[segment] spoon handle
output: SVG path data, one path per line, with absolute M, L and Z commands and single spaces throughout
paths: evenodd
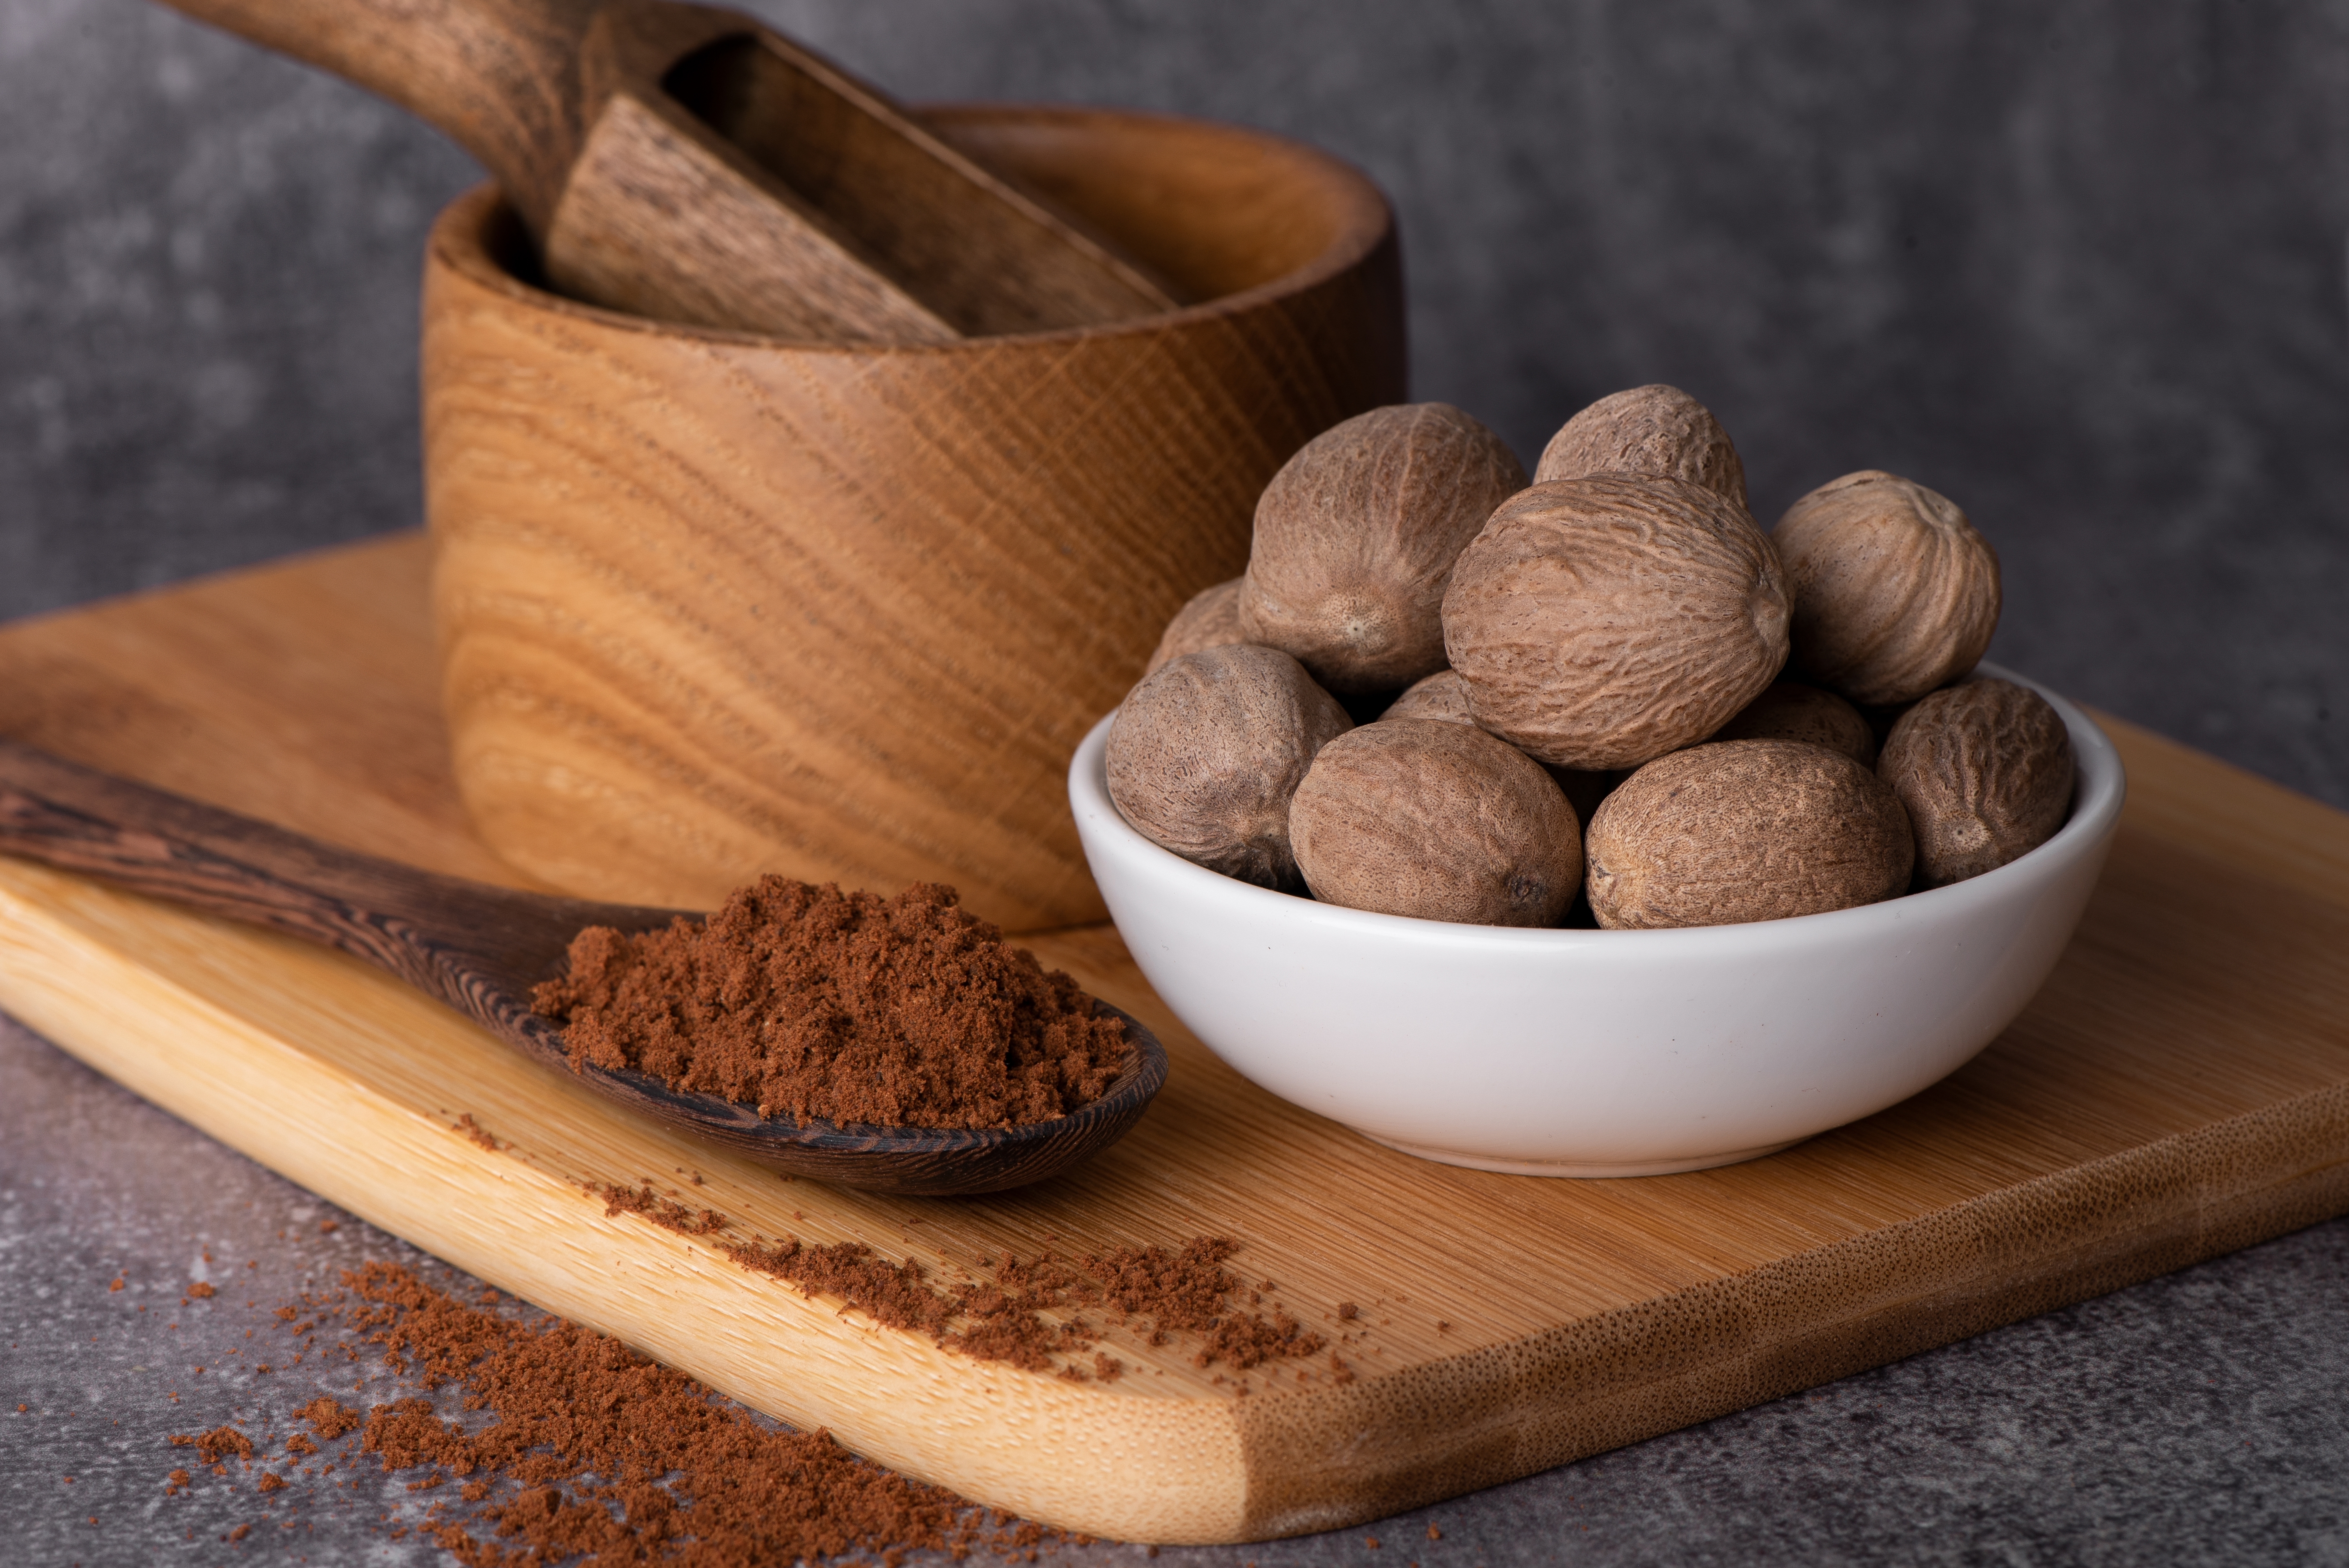
M 574 1063 L 558 1031 L 532 1010 L 532 982 L 549 974 L 579 929 L 595 923 L 637 931 L 665 923 L 678 912 L 581 901 L 460 880 L 347 850 L 0 739 L 0 851 L 335 948 L 387 971 L 456 1009 L 544 1065 L 582 1073 L 595 1091 L 684 1133 L 717 1143 L 778 1171 L 873 1190 L 924 1194 L 988 1193 L 1044 1179 L 1123 1136 L 1164 1082 L 1167 1062 L 1155 1039 L 1124 1013 L 1132 1060 L 1108 1094 L 1065 1116 L 1013 1128 L 861 1128 L 764 1120 L 748 1106 L 673 1090 L 658 1079 Z
M 507 1036 L 538 1047 L 526 994 L 580 928 L 631 912 L 465 881 L 327 845 L 282 828 L 71 763 L 17 742 L 0 740 L 0 851 L 336 949 L 388 971 Z

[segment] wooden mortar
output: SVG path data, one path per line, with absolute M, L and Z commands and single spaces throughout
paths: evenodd
M 1314 150 L 1257 131 L 1179 119 L 1081 109 L 973 106 L 928 111 L 941 135 L 1056 202 L 1205 305 L 1110 326 L 908 346 L 812 344 L 650 321 L 557 298 L 536 285 L 521 225 L 487 186 L 452 202 L 432 233 L 424 286 L 423 381 L 428 515 L 438 545 L 434 605 L 458 784 L 482 838 L 513 865 L 559 888 L 599 899 L 708 909 L 760 871 L 891 891 L 916 878 L 954 883 L 972 910 L 1016 930 L 1103 919 L 1067 808 L 1063 772 L 1081 736 L 1140 674 L 1166 619 L 1197 589 L 1243 570 L 1257 494 L 1291 452 L 1340 419 L 1406 396 L 1400 255 L 1387 202 L 1360 171 Z

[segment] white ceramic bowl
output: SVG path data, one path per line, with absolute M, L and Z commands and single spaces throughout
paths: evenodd
M 2124 771 L 2110 741 L 2075 707 L 2035 682 L 1985 666 L 2046 696 L 2067 725 L 2077 768 L 2073 814 L 2052 841 L 2007 866 L 1968 881 L 1862 908 L 1774 921 L 1672 930 L 1516 929 L 1417 919 L 1328 906 L 1224 877 L 1156 846 L 1127 825 L 1108 796 L 1102 763 L 1108 718 L 1088 734 L 1071 766 L 1071 798 L 1085 854 L 1124 941 L 1151 983 L 1181 1021 L 1230 1065 L 1268 1091 L 1401 1150 L 1442 1161 L 1513 1173 L 1586 1177 L 1665 1174 L 1754 1158 L 1894 1104 L 1956 1070 L 2013 1021 L 2051 972 L 2081 915 L 2105 858 L 2125 794 Z

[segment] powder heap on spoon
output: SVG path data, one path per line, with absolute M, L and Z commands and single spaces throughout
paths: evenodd
M 757 1108 L 761 1116 L 839 1124 L 938 1128 L 1004 1127 L 1056 1119 L 1101 1096 L 1126 1062 L 1124 1026 L 1115 1015 L 1097 1015 L 1092 1001 L 1065 972 L 1044 971 L 1029 951 L 1005 946 L 999 929 L 960 909 L 953 888 L 917 883 L 893 898 L 769 876 L 736 891 L 711 917 L 633 936 L 591 926 L 570 943 L 567 974 L 535 988 L 535 1011 L 561 1025 L 574 1066 L 643 1072 L 678 1091 L 711 1095 Z

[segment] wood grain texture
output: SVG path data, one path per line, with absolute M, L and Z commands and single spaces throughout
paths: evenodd
M 540 249 L 544 275 L 558 291 L 571 297 L 659 320 L 740 329 L 808 342 L 941 342 L 960 336 L 947 321 L 890 279 L 885 265 L 809 202 L 761 174 L 746 159 L 704 144 L 673 104 L 616 92 L 597 117 Z
M 595 0 L 163 0 L 182 14 L 343 78 L 393 102 L 450 137 L 481 162 L 510 194 L 535 234 L 543 233 L 577 153 L 588 118 L 578 53 L 595 10 Z
M 1361 175 L 1307 148 L 1231 128 L 1091 110 L 936 110 L 940 133 L 1037 181 L 1210 305 L 1122 327 L 885 348 L 805 346 L 651 326 L 556 300 L 515 276 L 519 236 L 482 192 L 459 202 L 436 230 L 427 270 L 423 361 L 428 510 L 440 548 L 435 587 L 445 700 L 460 788 L 484 840 L 539 879 L 610 901 L 707 907 L 761 869 L 846 885 L 954 882 L 971 909 L 1017 930 L 1102 918 L 1064 802 L 1064 768 L 1084 732 L 1139 675 L 1167 619 L 1197 589 L 1241 569 L 1257 492 L 1290 452 L 1330 422 L 1403 395 L 1400 267 L 1387 204 Z M 1158 198 L 1146 221 L 1125 205 L 1137 185 Z
M 2349 1208 L 2349 817 L 2107 719 L 2131 774 L 2131 798 L 2102 887 L 2054 979 L 2013 1029 L 1958 1075 L 1897 1107 L 1760 1162 L 1684 1175 L 1603 1182 L 1513 1178 L 1412 1160 L 1267 1096 L 1222 1066 L 1167 1017 L 1105 927 L 1035 938 L 1038 953 L 1152 1024 L 1169 1047 L 1170 1085 L 1133 1135 L 1076 1176 L 999 1198 L 946 1201 L 853 1195 L 701 1153 L 502 1049 L 467 1023 L 343 957 L 0 860 L 0 1006 L 215 1136 L 507 1290 L 616 1334 L 764 1410 L 829 1426 L 857 1449 L 998 1503 L 1097 1532 L 1167 1541 L 1241 1540 L 1364 1521 L 1723 1413 L 2233 1249 Z M 484 865 L 444 781 L 435 794 L 400 744 L 434 738 L 419 540 L 410 538 L 0 630 L 0 732 L 367 849 L 439 867 Z M 1233 1262 L 1338 1343 L 1352 1382 L 1326 1367 L 1218 1383 L 1184 1338 L 1159 1348 L 1110 1335 L 1128 1375 L 1083 1384 L 973 1362 L 734 1267 L 713 1246 L 606 1210 L 581 1184 L 647 1179 L 729 1215 L 736 1232 L 863 1241 L 953 1278 L 985 1251 L 1091 1248 L 1224 1233 L 1241 1244 Z M 451 1129 L 464 1114 L 494 1135 L 494 1151 Z
M 554 286 L 575 297 L 657 318 L 823 341 L 937 341 L 967 332 L 1025 331 L 1120 320 L 1174 309 L 1179 296 L 1084 229 L 939 140 L 882 93 L 740 13 L 657 0 L 167 0 L 183 13 L 337 74 L 397 103 L 449 134 L 489 169 L 518 212 Z
M 660 78 L 667 96 L 719 133 L 725 142 L 848 235 L 901 287 L 964 335 L 980 337 L 1109 323 L 1172 310 L 1190 301 L 1164 277 L 1120 254 L 1076 220 L 1013 183 L 832 63 L 770 32 L 739 33 L 683 57 L 644 23 L 660 13 L 632 10 L 605 12 L 613 29 L 630 25 L 641 40 L 635 52 L 649 65 L 665 57 L 678 61 Z

